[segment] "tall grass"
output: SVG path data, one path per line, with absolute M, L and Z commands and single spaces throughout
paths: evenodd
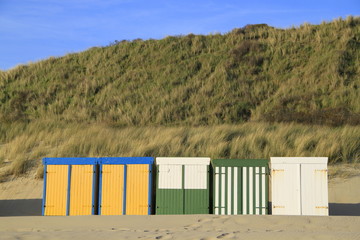
M 19 175 L 31 169 L 39 167 L 39 176 L 41 176 L 41 164 L 40 160 L 44 157 L 85 157 L 118 156 L 207 156 L 213 158 L 268 158 L 272 156 L 328 156 L 330 163 L 360 163 L 360 127 L 347 126 L 336 128 L 290 124 L 247 123 L 239 125 L 228 125 L 200 127 L 136 127 L 116 128 L 102 124 L 70 124 L 54 126 L 45 122 L 30 123 L 24 128 L 15 125 L 12 129 L 22 129 L 22 131 L 11 136 L 0 146 L 0 158 L 2 165 L 6 164 L 10 166 L 7 174 Z

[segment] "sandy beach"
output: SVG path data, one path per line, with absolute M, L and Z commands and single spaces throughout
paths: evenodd
M 89 240 L 94 239 L 231 239 L 334 239 L 360 239 L 360 187 L 360 176 L 344 179 L 333 179 L 329 181 L 329 217 L 291 216 L 231 216 L 197 215 L 149 216 L 88 216 L 66 217 L 41 217 L 42 180 L 37 180 L 25 177 L 0 184 L 0 239 L 68 239 L 72 238 Z
M 336 217 L 274 216 L 225 216 L 203 215 L 180 215 L 176 216 L 90 216 L 68 217 L 14 217 L 0 218 L 0 239 L 84 239 L 88 240 L 95 239 L 209 239 L 321 239 L 360 239 L 360 217 Z

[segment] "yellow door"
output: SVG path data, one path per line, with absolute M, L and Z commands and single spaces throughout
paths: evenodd
M 148 187 L 149 183 L 149 166 L 145 164 L 128 164 L 127 167 L 126 201 L 126 215 L 148 215 L 148 197 L 149 191 Z
M 66 214 L 67 197 L 68 181 L 68 165 L 47 165 L 46 182 L 46 194 L 44 214 L 50 216 L 50 215 L 65 216 Z
M 102 181 L 101 204 L 100 202 L 101 208 L 101 215 L 123 215 L 123 203 L 124 181 L 124 165 L 102 165 Z
M 69 215 L 91 215 L 92 213 L 93 202 L 92 198 L 93 194 L 93 165 L 71 165 L 71 175 L 70 198 L 70 202 Z

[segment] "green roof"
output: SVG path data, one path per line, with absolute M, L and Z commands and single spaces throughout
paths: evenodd
M 213 159 L 212 158 L 211 163 L 213 166 L 226 167 L 260 167 L 267 166 L 268 164 L 268 160 L 266 159 Z

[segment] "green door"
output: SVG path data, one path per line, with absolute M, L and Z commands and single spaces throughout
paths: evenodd
M 203 190 L 204 189 L 186 189 L 184 190 L 185 194 L 184 199 L 185 197 L 184 206 L 184 214 L 209 214 L 209 192 L 207 189 Z
M 156 196 L 156 215 L 177 214 L 183 214 L 184 198 L 184 190 L 182 189 L 157 189 Z
M 184 214 L 209 214 L 210 211 L 209 206 L 209 165 L 199 165 L 193 164 L 191 165 L 186 165 L 183 167 L 184 173 L 184 189 L 185 193 L 184 200 Z
M 208 174 L 209 166 L 207 165 L 159 165 L 158 167 L 156 201 L 156 214 L 208 214 L 210 210 L 209 207 L 209 172 Z
M 156 202 L 156 214 L 183 214 L 184 198 L 184 193 L 182 179 L 183 179 L 182 175 L 182 171 L 183 165 L 167 164 L 161 164 L 163 165 L 158 165 L 157 176 Z

